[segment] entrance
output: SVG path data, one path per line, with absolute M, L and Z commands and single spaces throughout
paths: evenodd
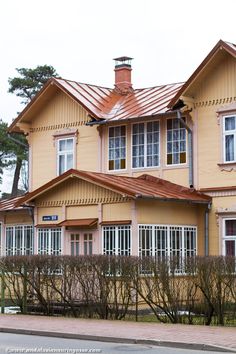
M 76 231 L 74 232 L 70 232 L 70 237 L 71 255 L 92 255 L 93 253 L 93 235 L 94 233 L 90 231 L 89 232 L 81 231 Z

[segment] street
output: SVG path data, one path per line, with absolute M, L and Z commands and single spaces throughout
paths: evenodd
M 25 353 L 29 354 L 40 353 L 69 353 L 73 354 L 82 353 L 98 353 L 111 354 L 135 352 L 136 353 L 151 354 L 155 353 L 162 354 L 208 354 L 214 352 L 170 348 L 145 345 L 133 344 L 111 343 L 95 341 L 82 340 L 47 337 L 30 335 L 26 335 L 6 333 L 0 333 L 0 354 L 13 353 Z

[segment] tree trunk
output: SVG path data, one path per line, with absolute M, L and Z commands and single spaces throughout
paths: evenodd
M 18 157 L 17 157 L 15 170 L 14 175 L 13 184 L 12 186 L 11 197 L 16 197 L 18 192 L 18 186 L 20 175 L 20 173 L 22 165 L 22 159 L 21 159 Z

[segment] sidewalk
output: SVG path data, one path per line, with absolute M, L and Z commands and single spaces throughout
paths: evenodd
M 214 352 L 221 351 L 227 351 L 236 352 L 236 328 L 199 326 L 163 324 L 136 322 L 82 319 L 21 315 L 0 315 L 0 332 L 7 332 L 42 335 L 69 338 L 86 339 L 115 342 L 149 344 L 194 349 L 201 349 L 210 350 Z

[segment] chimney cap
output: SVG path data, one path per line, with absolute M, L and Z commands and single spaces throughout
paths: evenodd
M 112 59 L 115 60 L 115 67 L 123 66 L 127 66 L 131 67 L 131 60 L 133 60 L 133 58 L 125 56 L 122 56 L 120 57 Z

